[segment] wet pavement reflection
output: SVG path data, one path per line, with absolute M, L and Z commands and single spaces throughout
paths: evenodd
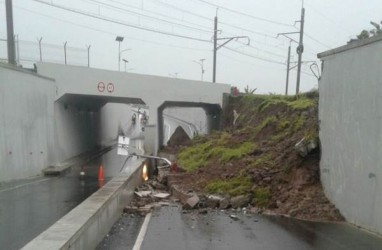
M 356 249 L 358 250 L 371 249 L 375 250 L 382 249 L 382 238 L 376 236 L 343 223 L 322 223 L 301 221 L 288 218 L 251 215 L 241 213 L 237 213 L 238 220 L 230 218 L 231 211 L 225 212 L 216 210 L 208 212 L 207 214 L 200 214 L 196 211 L 189 213 L 183 214 L 180 208 L 174 207 L 162 207 L 160 210 L 154 211 L 141 250 L 162 249 L 176 249 L 180 250 L 205 249 L 225 249 L 229 250 L 233 249 L 237 250 L 244 249 L 284 249 L 289 250 L 304 249 L 327 250 Z
M 102 156 L 80 167 L 73 168 L 64 175 L 57 177 L 42 177 L 4 184 L 0 187 L 0 249 L 19 249 L 75 207 L 113 177 L 119 173 L 126 160 L 126 156 L 121 156 L 117 155 L 117 149 L 113 149 Z M 103 167 L 105 178 L 104 183 L 99 183 L 98 178 L 98 171 L 101 163 Z M 80 179 L 80 170 L 85 172 L 84 177 Z M 127 166 L 124 172 L 128 174 L 131 170 Z

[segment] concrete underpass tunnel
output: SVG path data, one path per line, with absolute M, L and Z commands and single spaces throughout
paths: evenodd
M 88 95 L 74 94 L 65 94 L 56 101 L 54 107 L 55 120 L 54 129 L 54 157 L 53 161 L 58 163 L 102 145 L 104 146 L 110 144 L 122 131 L 126 133 L 131 125 L 131 119 L 133 112 L 130 105 L 146 105 L 140 98 Z
M 204 111 L 206 116 L 207 130 L 207 134 L 214 130 L 219 130 L 221 127 L 221 120 L 222 108 L 217 104 L 204 103 L 186 102 L 171 101 L 167 101 L 158 107 L 158 144 L 159 148 L 165 144 L 164 139 L 164 110 L 168 108 L 202 108 Z

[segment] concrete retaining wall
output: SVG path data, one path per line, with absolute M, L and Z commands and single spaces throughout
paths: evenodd
M 32 249 L 48 250 L 59 249 L 94 249 L 102 240 L 120 216 L 123 208 L 133 197 L 135 187 L 141 184 L 142 180 L 142 165 L 137 161 L 135 165 L 136 169 L 131 175 L 121 175 L 114 178 L 103 187 L 66 215 L 22 248 L 23 250 Z
M 45 78 L 21 69 L 10 67 L 0 63 L 0 182 L 5 181 L 33 176 L 40 174 L 42 169 L 50 163 L 53 151 L 53 126 L 54 122 L 53 115 L 54 111 L 53 106 L 55 88 L 53 79 Z
M 348 221 L 369 230 L 382 234 L 382 122 L 382 73 L 381 69 L 382 61 L 382 37 L 357 42 L 347 46 L 323 53 L 319 55 L 324 62 L 322 78 L 319 85 L 320 97 L 319 103 L 320 137 L 322 146 L 321 171 L 321 179 L 326 195 L 337 206 Z

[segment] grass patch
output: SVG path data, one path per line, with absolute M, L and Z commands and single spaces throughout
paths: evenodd
M 211 150 L 207 153 L 207 157 L 208 159 L 212 157 L 217 158 L 222 162 L 225 163 L 235 159 L 239 159 L 253 151 L 255 148 L 255 143 L 246 142 L 235 148 L 229 148 L 220 146 L 211 148 Z
M 302 128 L 306 121 L 306 118 L 304 116 L 300 115 L 301 116 L 298 116 L 294 119 L 292 127 L 293 127 L 293 132 L 297 132 L 298 130 L 302 129 Z
M 197 169 L 206 165 L 208 161 L 208 156 L 205 152 L 212 146 L 211 142 L 204 142 L 206 143 L 199 144 L 189 147 L 183 149 L 177 156 L 178 161 L 181 166 L 187 171 L 192 171 Z
M 254 160 L 250 165 L 251 168 L 258 168 L 269 167 L 273 167 L 275 166 L 274 157 L 272 154 L 273 153 L 265 153 L 254 159 Z
M 207 165 L 210 159 L 218 159 L 221 163 L 226 163 L 233 160 L 242 158 L 244 156 L 250 153 L 255 149 L 256 145 L 251 142 L 246 142 L 241 144 L 237 147 L 231 148 L 224 146 L 225 144 L 229 144 L 230 135 L 224 132 L 221 137 L 219 137 L 214 140 L 209 141 L 199 144 L 194 145 L 183 149 L 178 153 L 177 158 L 180 165 L 187 171 L 193 171 L 199 168 L 203 167 Z
M 236 177 L 229 180 L 218 180 L 210 181 L 206 186 L 204 190 L 208 193 L 215 194 L 223 194 L 223 195 L 227 194 L 231 196 L 236 196 L 245 194 L 249 191 L 252 186 L 252 182 L 250 177 L 246 177 L 238 176 L 240 177 Z
M 257 187 L 253 192 L 256 206 L 261 207 L 267 207 L 269 203 L 271 196 L 269 189 L 267 188 Z
M 277 119 L 276 116 L 269 116 L 267 117 L 261 121 L 261 123 L 257 126 L 255 130 L 259 132 L 266 127 L 272 124 L 276 124 L 277 123 Z
M 313 99 L 302 97 L 299 98 L 289 103 L 288 102 L 288 106 L 295 110 L 303 110 L 308 109 L 315 106 L 316 104 L 315 100 Z

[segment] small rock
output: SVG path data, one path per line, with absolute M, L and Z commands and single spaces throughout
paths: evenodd
M 219 209 L 225 209 L 229 208 L 230 204 L 230 199 L 226 197 L 227 198 L 223 198 L 219 203 Z
M 229 216 L 229 217 L 234 220 L 236 221 L 240 219 L 236 216 L 237 215 L 232 214 Z
M 186 203 L 183 206 L 184 209 L 194 209 L 198 204 L 200 200 L 198 196 L 196 195 L 192 196 L 191 198 L 187 199 Z
M 153 195 L 154 197 L 162 199 L 168 198 L 170 195 L 171 194 L 167 193 L 161 192 L 163 193 L 158 193 Z
M 144 197 L 150 196 L 149 195 L 153 192 L 149 191 L 138 191 L 134 193 L 136 194 L 136 195 L 141 198 Z
M 231 198 L 230 202 L 232 207 L 235 208 L 239 208 L 247 206 L 250 201 L 250 197 L 247 195 L 241 195 L 239 196 L 238 196 Z
M 201 209 L 197 212 L 200 214 L 207 214 L 208 212 L 208 210 L 206 209 Z
M 212 195 L 210 195 L 208 196 L 207 197 L 206 203 L 207 207 L 214 208 L 220 207 L 219 206 L 219 205 L 221 201 L 222 199 L 223 201 L 223 198 L 219 196 Z

